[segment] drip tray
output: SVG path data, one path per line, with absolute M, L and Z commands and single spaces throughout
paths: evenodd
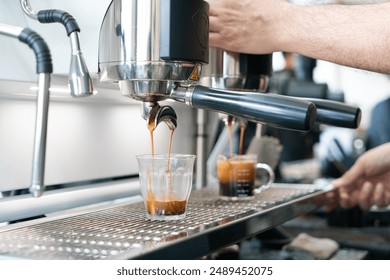
M 288 184 L 276 184 L 271 188 L 263 191 L 255 196 L 254 200 L 236 202 L 224 201 L 218 198 L 217 188 L 207 188 L 192 192 L 187 211 L 187 216 L 184 220 L 172 221 L 150 221 L 146 219 L 143 201 L 101 207 L 86 213 L 76 214 L 53 218 L 46 218 L 5 227 L 0 230 L 0 258 L 47 259 L 195 259 L 206 255 L 225 246 L 235 243 L 278 225 L 296 217 L 316 209 L 322 205 L 323 194 L 332 188 L 328 187 L 319 187 L 314 185 Z

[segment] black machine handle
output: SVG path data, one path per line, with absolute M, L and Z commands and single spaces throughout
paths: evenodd
M 316 106 L 317 110 L 317 117 L 316 122 L 321 124 L 325 124 L 335 126 L 349 128 L 357 128 L 360 124 L 362 113 L 360 108 L 335 101 L 329 100 L 310 98 L 304 98 L 304 100 L 311 102 Z
M 214 89 L 202 86 L 196 86 L 193 91 L 191 100 L 192 106 L 196 108 L 212 110 L 221 112 L 238 117 L 244 118 L 250 121 L 265 123 L 272 126 L 295 130 L 307 131 L 312 128 L 316 120 L 316 108 L 313 103 L 305 100 L 273 94 L 267 94 L 255 92 L 242 92 Z

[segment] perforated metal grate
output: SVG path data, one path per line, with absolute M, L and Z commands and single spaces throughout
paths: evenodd
M 43 219 L 34 224 L 7 230 L 0 231 L 0 254 L 4 257 L 14 257 L 38 259 L 102 259 L 121 258 L 121 255 L 136 256 L 174 241 L 207 231 L 263 211 L 269 211 L 276 207 L 281 207 L 287 202 L 321 191 L 310 185 L 292 186 L 276 186 L 270 189 L 263 191 L 252 200 L 239 202 L 220 201 L 214 189 L 206 189 L 192 192 L 187 212 L 187 217 L 183 220 L 165 222 L 161 221 L 150 221 L 145 219 L 145 211 L 143 203 L 139 202 L 100 209 L 92 212 L 47 221 Z

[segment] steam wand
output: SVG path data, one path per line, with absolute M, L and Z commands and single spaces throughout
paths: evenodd
M 29 17 L 42 23 L 50 23 L 55 22 L 62 23 L 64 26 L 70 39 L 72 52 L 71 57 L 70 68 L 68 77 L 68 81 L 70 92 L 73 97 L 79 97 L 93 95 L 93 87 L 91 78 L 82 53 L 80 49 L 79 36 L 80 29 L 75 19 L 69 13 L 59 10 L 42 10 L 36 13 L 32 8 L 28 0 L 21 0 L 20 2 L 23 10 Z
M 39 74 L 37 100 L 35 136 L 33 159 L 32 182 L 30 188 L 30 193 L 35 197 L 41 196 L 45 189 L 44 182 L 45 158 L 47 128 L 49 97 L 50 75 L 52 72 L 52 63 L 50 51 L 44 40 L 35 32 L 29 29 L 0 23 L 0 34 L 16 38 L 20 41 L 28 45 L 35 53 L 37 63 L 36 72 Z

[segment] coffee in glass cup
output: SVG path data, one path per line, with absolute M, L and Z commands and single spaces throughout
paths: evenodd
M 155 155 L 147 154 L 145 155 L 136 155 L 139 167 L 139 178 L 142 196 L 144 200 L 146 213 L 146 217 L 151 220 L 176 220 L 185 218 L 190 193 L 192 188 L 193 174 L 193 168 L 195 159 L 195 155 L 174 154 L 159 154 Z
M 246 155 L 234 155 L 230 157 L 223 155 L 219 155 L 217 162 L 217 172 L 219 184 L 219 194 L 222 199 L 229 200 L 239 200 L 252 199 L 257 191 L 258 192 L 262 189 L 269 188 L 273 182 L 275 176 L 272 168 L 268 165 L 264 163 L 257 163 L 257 155 L 253 154 L 248 154 Z M 268 179 L 266 183 L 262 185 L 256 185 L 256 175 L 258 170 L 265 170 L 268 174 Z

